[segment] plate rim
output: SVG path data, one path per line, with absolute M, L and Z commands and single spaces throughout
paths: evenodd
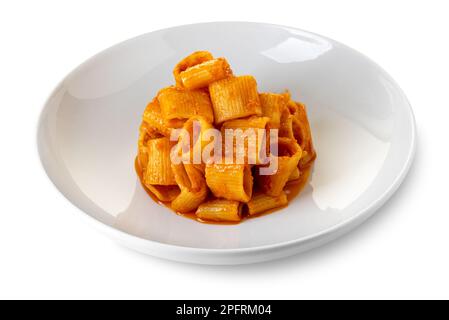
M 239 21 L 213 21 L 215 22 L 192 23 L 154 30 L 139 35 L 114 44 L 98 52 L 75 67 L 60 80 L 48 96 L 41 107 L 36 126 L 36 149 L 41 167 L 55 189 L 74 207 L 83 214 L 81 216 L 102 232 L 113 235 L 118 239 L 131 241 L 145 247 L 151 246 L 153 249 L 168 250 L 174 253 L 191 253 L 221 255 L 225 256 L 230 255 L 250 253 L 260 253 L 297 247 L 310 243 L 318 243 L 334 235 L 336 238 L 345 234 L 369 218 L 390 199 L 400 186 L 409 172 L 416 154 L 417 144 L 416 119 L 411 105 L 403 90 L 393 78 L 378 64 L 366 55 L 347 45 L 328 37 L 312 32 L 298 28 L 284 25 L 261 22 Z M 84 65 L 116 46 L 123 45 L 136 39 L 160 32 L 194 26 L 216 25 L 218 24 L 240 24 L 265 26 L 290 30 L 316 36 L 349 49 L 358 54 L 370 62 L 394 84 L 404 99 L 405 106 L 410 117 L 411 129 L 410 133 L 411 141 L 406 159 L 401 169 L 389 187 L 381 195 L 371 202 L 355 216 L 314 234 L 296 239 L 272 244 L 241 248 L 201 248 L 171 244 L 142 238 L 104 223 L 83 210 L 74 203 L 59 189 L 57 184 L 48 172 L 42 153 L 40 139 L 41 126 L 43 122 L 44 112 L 52 97 L 68 78 Z M 172 260 L 187 261 L 193 259 L 179 259 L 164 257 L 164 254 L 150 254 Z M 317 245 L 323 244 L 333 239 L 331 239 Z M 126 245 L 133 249 L 130 245 Z

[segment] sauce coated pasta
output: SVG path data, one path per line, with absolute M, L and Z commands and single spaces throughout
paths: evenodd
M 311 131 L 304 104 L 291 100 L 289 92 L 279 93 L 262 93 L 258 91 L 256 79 L 249 75 L 234 75 L 226 58 L 215 58 L 208 51 L 199 51 L 191 54 L 178 63 L 173 70 L 174 85 L 160 90 L 144 111 L 139 133 L 136 169 L 143 186 L 151 197 L 160 203 L 166 205 L 179 214 L 204 222 L 231 224 L 285 207 L 302 189 L 306 183 L 316 156 L 312 141 Z

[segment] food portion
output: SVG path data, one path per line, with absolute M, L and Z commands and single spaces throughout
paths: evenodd
M 294 196 L 298 194 L 307 181 L 311 168 L 316 157 L 305 106 L 292 100 L 289 93 L 262 93 L 258 91 L 256 79 L 249 75 L 234 75 L 226 58 L 215 58 L 208 51 L 198 51 L 181 60 L 174 68 L 174 85 L 160 90 L 144 111 L 139 133 L 136 169 L 143 185 L 151 197 L 178 213 L 204 222 L 225 223 L 237 223 L 248 217 L 254 217 L 287 206 Z

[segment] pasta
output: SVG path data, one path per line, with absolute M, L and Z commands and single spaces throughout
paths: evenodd
M 174 69 L 173 73 L 177 87 L 183 87 L 183 84 L 181 78 L 181 73 L 185 71 L 189 68 L 202 63 L 213 59 L 213 57 L 211 53 L 207 51 L 197 51 L 186 57 L 177 64 Z
M 227 121 L 222 125 L 222 129 L 240 129 L 244 130 L 252 128 L 257 129 L 265 129 L 266 126 L 270 119 L 269 117 L 264 117 L 252 116 L 252 117 L 233 120 Z
M 148 151 L 147 144 L 150 137 L 151 127 L 149 127 L 147 123 L 143 122 L 142 123 L 139 130 L 138 147 L 138 151 L 137 160 L 139 168 L 143 171 L 146 171 L 147 164 L 149 159 L 148 155 Z
M 209 60 L 191 67 L 180 73 L 180 79 L 183 86 L 184 87 L 189 90 L 197 89 L 207 87 L 211 83 L 228 77 L 228 76 L 232 75 L 232 71 L 226 59 L 222 58 L 217 59 Z
M 301 177 L 301 173 L 298 167 L 296 167 L 292 173 L 290 175 L 288 181 L 293 181 L 297 180 Z
M 179 195 L 172 201 L 171 205 L 174 210 L 181 213 L 186 213 L 194 210 L 207 198 L 207 187 L 203 175 L 194 165 L 190 164 L 186 165 L 182 164 L 173 165 L 173 169 L 177 183 L 181 190 Z
M 281 113 L 280 117 L 280 121 L 279 136 L 282 137 L 288 137 L 286 138 L 294 139 L 293 126 L 293 116 L 290 112 L 288 108 L 284 108 Z
M 196 212 L 197 218 L 208 221 L 234 222 L 237 222 L 241 220 L 242 212 L 242 204 L 238 201 L 226 200 L 220 199 L 216 199 L 204 203 L 199 206 Z
M 202 149 L 204 149 L 208 141 L 208 140 L 205 136 L 205 134 L 208 130 L 213 128 L 210 122 L 208 122 L 205 118 L 196 116 L 198 117 L 193 117 L 188 120 L 183 127 L 185 131 L 183 132 L 186 134 L 188 133 L 189 137 L 191 156 L 192 162 L 196 151 L 200 153 Z M 196 125 L 199 131 L 195 136 L 194 131 L 194 125 Z
M 257 194 L 253 196 L 251 200 L 246 204 L 247 206 L 249 215 L 254 215 L 262 213 L 272 209 L 277 208 L 284 206 L 288 204 L 287 195 L 283 192 L 278 196 L 272 196 L 262 193 Z
M 257 182 L 261 189 L 267 194 L 273 196 L 279 196 L 283 190 L 290 177 L 297 167 L 297 166 L 302 154 L 302 150 L 295 140 L 287 138 L 279 138 L 278 146 L 279 150 L 279 156 L 276 157 L 278 164 L 276 173 L 269 175 L 257 175 Z
M 147 185 L 176 185 L 175 177 L 171 168 L 171 162 L 170 155 L 171 149 L 173 145 L 168 138 L 164 137 L 162 138 L 152 139 L 148 140 L 147 144 L 148 156 L 148 162 L 146 168 L 146 173 L 144 177 L 144 183 Z
M 300 169 L 306 169 L 312 165 L 316 157 L 316 153 L 313 145 L 310 126 L 306 112 L 305 105 L 300 103 L 296 103 L 297 108 L 295 114 L 295 120 L 293 124 L 294 132 L 297 133 L 297 140 L 301 147 L 304 151 L 304 156 L 300 160 L 299 165 Z
M 281 112 L 286 106 L 285 96 L 281 94 L 267 93 L 263 93 L 259 95 L 261 105 L 262 115 L 270 118 L 269 123 L 271 127 L 276 128 L 280 128 L 280 116 Z
M 180 190 L 178 186 L 170 186 L 152 185 L 148 184 L 146 186 L 152 194 L 154 194 L 157 199 L 163 202 L 171 202 L 177 198 L 180 193 Z
M 214 119 L 211 102 L 209 96 L 206 92 L 199 90 L 190 91 L 174 87 L 167 87 L 159 92 L 158 97 L 157 97 L 160 104 L 162 116 L 167 120 L 178 119 L 188 119 L 193 116 L 202 116 L 212 123 Z
M 238 223 L 247 218 L 287 206 L 289 202 L 304 186 L 308 178 L 316 156 L 305 105 L 294 101 L 288 91 L 282 93 L 258 92 L 256 79 L 250 75 L 236 76 L 225 58 L 215 58 L 208 51 L 197 51 L 181 60 L 173 69 L 174 85 L 161 89 L 144 110 L 139 131 L 136 170 L 146 191 L 156 200 L 166 205 L 178 213 L 202 222 L 227 223 Z
M 152 102 L 150 102 L 144 112 L 143 116 L 143 120 L 146 124 L 150 131 L 150 136 L 154 137 L 161 136 L 170 136 L 171 130 L 175 128 L 179 128 L 183 126 L 184 121 L 180 119 L 175 119 L 165 120 L 161 113 L 161 110 L 159 102 L 156 97 Z
M 257 87 L 256 80 L 251 76 L 241 76 L 237 77 L 232 77 L 211 83 L 209 86 L 210 97 L 211 97 L 216 124 L 220 124 L 225 121 L 249 116 L 262 114 Z
M 215 164 L 207 165 L 205 170 L 206 182 L 209 188 L 215 197 L 244 202 L 248 202 L 252 196 L 253 178 L 249 166 L 244 164 Z
M 251 117 L 239 119 L 231 120 L 224 122 L 221 129 L 223 137 L 224 135 L 225 137 L 227 129 L 238 130 L 242 131 L 233 131 L 227 134 L 232 133 L 233 155 L 234 159 L 242 159 L 245 164 L 262 164 L 261 154 L 267 156 L 266 151 L 268 142 L 267 141 L 266 131 L 262 131 L 263 135 L 261 135 L 259 129 L 266 129 L 271 118 L 267 117 L 251 116 Z

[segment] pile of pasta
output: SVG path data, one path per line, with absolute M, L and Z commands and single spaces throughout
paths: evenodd
M 313 146 L 311 132 L 304 105 L 292 100 L 289 93 L 258 93 L 256 79 L 249 75 L 235 76 L 225 58 L 215 58 L 208 51 L 198 51 L 188 56 L 178 63 L 174 69 L 175 85 L 162 89 L 145 109 L 139 135 L 137 165 L 142 184 L 152 196 L 178 213 L 194 215 L 199 221 L 238 222 L 245 218 L 286 206 L 288 202 L 286 185 L 302 180 L 310 169 L 316 156 Z M 193 121 L 200 123 L 201 131 L 211 128 L 220 130 L 229 129 L 278 129 L 279 136 L 277 145 L 278 151 L 276 158 L 278 165 L 277 171 L 270 175 L 260 175 L 258 169 L 268 164 L 244 162 L 240 164 L 215 161 L 196 163 L 171 163 L 170 152 L 179 141 L 171 141 L 170 137 L 172 130 L 182 128 L 191 133 Z M 206 144 L 201 135 L 198 141 L 193 141 L 192 149 L 199 144 Z

